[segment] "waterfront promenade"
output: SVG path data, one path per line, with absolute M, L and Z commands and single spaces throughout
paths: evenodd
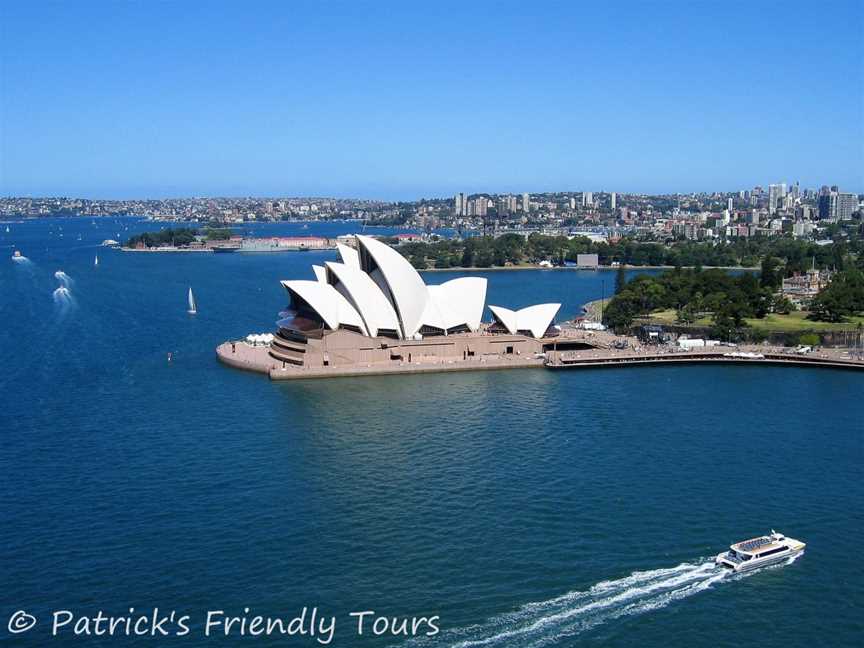
M 669 347 L 638 347 L 621 350 L 613 349 L 598 349 L 582 351 L 549 352 L 544 366 L 553 369 L 630 366 L 668 364 L 714 363 L 763 364 L 854 369 L 864 370 L 864 357 L 846 349 L 822 349 L 805 354 L 798 354 L 792 348 L 751 345 L 737 347 L 719 346 L 685 350 Z
M 667 364 L 721 363 L 835 368 L 864 370 L 864 358 L 844 349 L 822 349 L 802 355 L 789 348 L 760 346 L 730 347 L 726 346 L 710 347 L 687 351 L 663 347 L 643 347 L 633 345 L 626 349 L 598 348 L 575 351 L 550 351 L 536 357 L 513 355 L 487 355 L 463 359 L 442 359 L 433 361 L 381 363 L 311 368 L 298 367 L 278 361 L 269 355 L 269 346 L 255 346 L 240 341 L 222 343 L 216 350 L 219 361 L 236 368 L 268 375 L 273 380 L 290 380 L 361 376 L 537 368 L 564 369 L 640 366 L 653 366 Z M 632 343 L 633 338 L 620 338 Z

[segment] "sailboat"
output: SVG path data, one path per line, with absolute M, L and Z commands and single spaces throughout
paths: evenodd
M 98 266 L 99 264 L 99 262 L 98 255 L 95 255 L 94 262 L 94 266 Z
M 189 287 L 188 294 L 188 303 L 189 307 L 187 312 L 191 315 L 197 314 L 197 309 L 195 299 L 191 287 Z

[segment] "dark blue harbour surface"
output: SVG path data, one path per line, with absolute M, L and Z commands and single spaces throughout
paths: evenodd
M 862 378 L 853 372 L 745 366 L 697 366 L 573 372 L 523 371 L 368 378 L 281 384 L 218 365 L 213 347 L 226 338 L 268 331 L 285 300 L 278 279 L 312 276 L 310 265 L 336 256 L 329 253 L 235 255 L 123 253 L 95 247 L 100 241 L 149 228 L 131 219 L 70 219 L 0 225 L 0 346 L 2 350 L 0 486 L 0 644 L 12 646 L 89 645 L 203 645 L 315 646 L 311 637 L 204 638 L 202 623 L 208 609 L 292 618 L 306 605 L 338 618 L 333 646 L 386 646 L 406 641 L 357 635 L 348 612 L 367 610 L 399 617 L 440 615 L 441 635 L 407 643 L 423 646 L 732 645 L 784 646 L 853 645 L 861 640 L 864 579 L 858 537 L 864 527 Z M 566 316 L 613 286 L 614 274 L 600 272 L 490 271 L 489 302 L 516 307 L 547 300 L 563 301 Z M 168 639 L 49 637 L 52 610 L 118 615 L 157 607 L 192 615 L 190 636 Z M 707 561 L 730 543 L 772 527 L 808 542 L 807 552 L 795 563 L 731 579 Z M 34 631 L 12 637 L 5 623 L 20 608 L 40 619 Z M 315 227 L 278 226 L 280 232 L 337 234 L 352 230 L 347 224 Z M 186 289 L 193 286 L 200 314 L 186 315 Z M 446 280 L 447 273 L 428 273 L 430 284 Z M 31 262 L 9 260 L 17 247 Z M 65 280 L 70 294 L 54 295 Z

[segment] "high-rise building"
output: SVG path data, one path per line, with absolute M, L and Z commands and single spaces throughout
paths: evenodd
M 522 193 L 522 210 L 526 213 L 530 211 L 530 197 L 529 193 Z
M 783 200 L 786 194 L 786 187 L 785 182 L 781 184 L 773 184 L 769 185 L 769 214 L 773 215 L 779 207 L 783 206 Z
M 510 196 L 503 196 L 498 199 L 498 204 L 497 208 L 499 215 L 505 215 L 511 213 L 510 204 Z
M 858 207 L 858 203 L 857 194 L 849 193 L 831 192 L 831 218 L 835 221 L 850 219 Z
M 615 210 L 616 209 L 617 201 L 617 194 L 614 192 L 611 193 L 610 206 L 611 210 Z
M 593 206 L 593 196 L 592 192 L 583 192 L 582 197 L 583 195 L 583 207 Z
M 731 214 L 733 210 L 733 199 L 729 196 L 727 203 L 727 208 L 729 213 Z
M 827 219 L 831 218 L 831 209 L 832 193 L 827 186 L 822 186 L 819 195 L 817 203 L 819 219 Z
M 454 214 L 457 216 L 464 216 L 466 211 L 466 205 L 465 194 L 460 192 L 455 195 L 454 200 Z
M 575 210 L 576 206 L 576 201 L 575 197 L 570 197 L 569 202 L 569 206 L 571 210 Z

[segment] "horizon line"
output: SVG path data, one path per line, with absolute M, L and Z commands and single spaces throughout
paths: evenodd
M 620 196 L 665 197 L 670 196 L 691 196 L 733 194 L 738 194 L 742 191 L 751 191 L 756 187 L 765 188 L 775 183 L 769 183 L 765 185 L 757 184 L 747 189 L 675 192 L 642 192 L 622 191 L 602 189 L 529 191 L 479 191 L 469 192 L 465 191 L 437 196 L 432 195 L 411 199 L 390 199 L 355 196 L 320 195 L 269 195 L 265 194 L 229 195 L 180 195 L 157 197 L 126 197 L 122 198 L 59 194 L 52 195 L 48 194 L 40 195 L 27 194 L 15 195 L 9 194 L 0 196 L 0 200 L 41 200 L 58 199 L 115 202 L 190 200 L 349 200 L 369 202 L 388 203 L 419 202 L 425 200 L 452 200 L 456 194 L 462 193 L 466 196 L 494 196 L 511 195 L 520 196 L 526 194 L 532 195 L 592 193 L 603 194 L 615 193 Z M 822 187 L 837 186 L 840 193 L 852 193 L 860 196 L 864 195 L 864 191 L 850 190 L 843 191 L 838 185 L 822 185 L 803 188 L 817 190 Z M 787 187 L 794 186 L 787 182 Z

